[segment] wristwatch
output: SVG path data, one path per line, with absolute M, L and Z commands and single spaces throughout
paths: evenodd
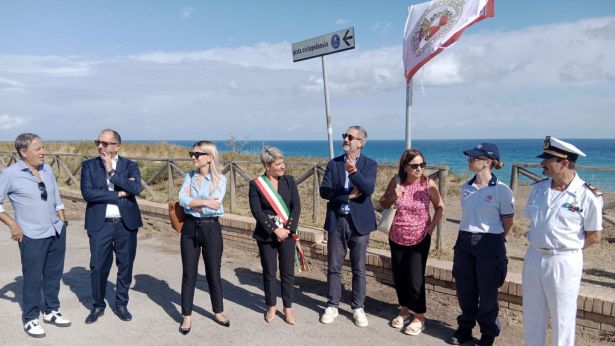
M 109 176 L 113 176 L 116 172 L 116 171 L 117 170 L 113 169 L 108 172 Z
M 69 222 L 68 220 L 64 220 L 63 222 L 65 226 L 68 226 Z

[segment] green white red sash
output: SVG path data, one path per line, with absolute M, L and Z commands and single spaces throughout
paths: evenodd
M 266 176 L 262 175 L 255 179 L 255 183 L 261 192 L 265 197 L 276 213 L 281 219 L 284 224 L 288 223 L 289 215 L 289 210 L 281 196 L 275 190 Z
M 255 182 L 258 188 L 264 196 L 284 224 L 288 223 L 290 213 L 288 208 L 282 197 L 279 194 L 273 187 L 269 179 L 264 175 L 255 178 Z M 299 271 L 307 271 L 309 270 L 305 261 L 304 254 L 300 243 L 299 230 L 291 230 L 291 235 L 296 241 L 296 248 L 295 265 Z

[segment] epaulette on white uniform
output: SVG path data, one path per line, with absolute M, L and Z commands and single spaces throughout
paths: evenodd
M 601 197 L 603 194 L 604 193 L 597 188 L 597 187 L 590 183 L 587 182 L 583 185 L 587 188 L 597 197 Z

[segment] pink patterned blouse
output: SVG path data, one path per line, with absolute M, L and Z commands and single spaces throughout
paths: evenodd
M 420 179 L 410 184 L 404 181 L 401 185 L 405 190 L 395 203 L 397 209 L 389 234 L 390 241 L 403 246 L 411 246 L 420 243 L 425 237 L 427 228 L 431 221 L 431 217 L 429 213 L 430 194 L 429 193 L 429 179 Z

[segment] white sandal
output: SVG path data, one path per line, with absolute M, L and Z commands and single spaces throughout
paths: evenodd
M 419 320 L 418 322 L 414 322 L 414 321 L 407 326 L 403 331 L 404 334 L 411 335 L 415 336 L 420 334 L 426 329 L 425 326 L 425 321 L 423 321 Z
M 401 329 L 405 324 L 409 322 L 410 318 L 410 315 L 405 316 L 398 315 L 397 317 L 390 321 L 390 326 L 397 329 Z

